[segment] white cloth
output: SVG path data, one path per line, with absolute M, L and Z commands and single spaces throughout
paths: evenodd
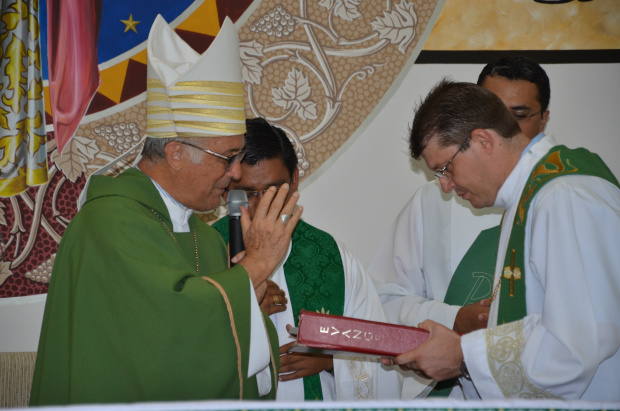
M 401 388 L 401 379 L 398 371 L 385 368 L 380 363 L 378 359 L 344 356 L 334 356 L 333 362 L 334 368 L 334 374 L 324 371 L 319 374 L 321 380 L 323 397 L 323 401 L 345 401 L 387 399 L 399 399 Z M 336 240 L 342 259 L 345 276 L 345 295 L 343 316 L 359 318 L 374 321 L 386 322 L 379 298 L 370 279 L 361 264 L 343 244 Z M 279 383 L 276 401 L 304 401 L 303 378 Z M 295 325 L 290 301 L 285 311 L 270 316 L 278 333 L 281 346 L 293 341 L 286 329 L 286 324 Z M 290 299 L 283 267 L 281 264 L 274 273 L 271 279 L 285 292 L 286 296 Z M 289 245 L 289 254 L 291 249 Z
M 527 316 L 522 320 L 496 327 L 499 303 L 494 302 L 491 307 L 488 329 L 474 332 L 463 336 L 461 343 L 466 363 L 473 382 L 461 379 L 466 397 L 488 399 L 550 396 L 597 401 L 620 401 L 620 251 L 620 189 L 599 178 L 577 175 L 560 177 L 550 182 L 537 193 L 530 206 L 526 226 L 524 255 Z M 495 277 L 497 283 L 504 264 L 507 243 L 522 190 L 533 167 L 556 143 L 552 136 L 546 136 L 523 156 L 499 191 L 495 205 L 506 209 L 505 223 L 502 228 Z M 496 379 L 491 372 L 491 368 L 502 371 L 503 377 Z
M 370 264 L 368 272 L 375 284 L 389 321 L 401 324 L 416 326 L 428 318 L 452 329 L 459 306 L 451 306 L 443 303 L 444 298 L 453 274 L 464 256 L 481 231 L 500 224 L 502 210 L 496 209 L 477 210 L 471 207 L 470 203 L 451 193 L 444 194 L 436 180 L 422 185 L 405 206 L 391 227 Z
M 402 210 L 391 227 L 370 264 L 368 272 L 375 284 L 389 322 L 414 326 L 429 318 L 452 329 L 458 310 L 462 307 L 443 303 L 444 298 L 453 274 L 464 256 L 481 231 L 499 225 L 503 210 L 492 208 L 481 210 L 474 209 L 469 202 L 452 193 L 448 194 L 442 192 L 439 182 L 435 180 L 420 187 Z M 412 373 L 407 373 L 403 385 L 402 400 L 424 397 L 430 389 L 420 390 L 420 383 L 430 384 L 431 380 L 424 380 Z

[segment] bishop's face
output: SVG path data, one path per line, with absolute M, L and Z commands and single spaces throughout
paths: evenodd
M 241 176 L 240 162 L 236 162 L 227 170 L 228 161 L 190 146 L 184 146 L 184 161 L 183 176 L 178 179 L 178 184 L 183 186 L 184 197 L 182 203 L 187 207 L 199 211 L 206 211 L 214 209 L 220 204 L 220 199 L 231 180 Z M 238 135 L 228 137 L 204 138 L 204 143 L 200 144 L 201 147 L 229 157 L 240 152 L 244 144 L 244 135 Z M 198 155 L 199 162 L 195 163 L 191 160 Z M 190 150 L 194 150 L 193 154 Z

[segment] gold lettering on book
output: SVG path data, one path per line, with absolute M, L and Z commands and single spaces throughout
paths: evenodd
M 330 336 L 334 336 L 338 334 L 341 334 L 347 338 L 351 339 L 351 338 L 360 340 L 371 341 L 380 341 L 383 339 L 381 334 L 374 333 L 370 331 L 366 331 L 353 329 L 349 329 L 345 331 L 341 331 L 337 328 L 333 326 L 319 326 L 319 332 L 323 334 L 329 334 Z

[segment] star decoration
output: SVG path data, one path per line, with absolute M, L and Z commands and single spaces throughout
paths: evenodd
M 134 21 L 131 13 L 129 19 L 130 20 L 121 20 L 122 23 L 126 25 L 124 32 L 125 34 L 129 29 L 133 30 L 137 35 L 137 31 L 136 26 L 141 22 L 139 21 Z

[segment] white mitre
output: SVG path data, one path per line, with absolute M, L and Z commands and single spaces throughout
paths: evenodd
M 147 136 L 158 138 L 191 137 L 218 137 L 244 134 L 246 130 L 240 55 L 238 35 L 230 18 L 226 18 L 217 36 L 207 50 L 201 56 L 182 40 L 159 14 L 153 24 L 149 35 L 147 47 Z

